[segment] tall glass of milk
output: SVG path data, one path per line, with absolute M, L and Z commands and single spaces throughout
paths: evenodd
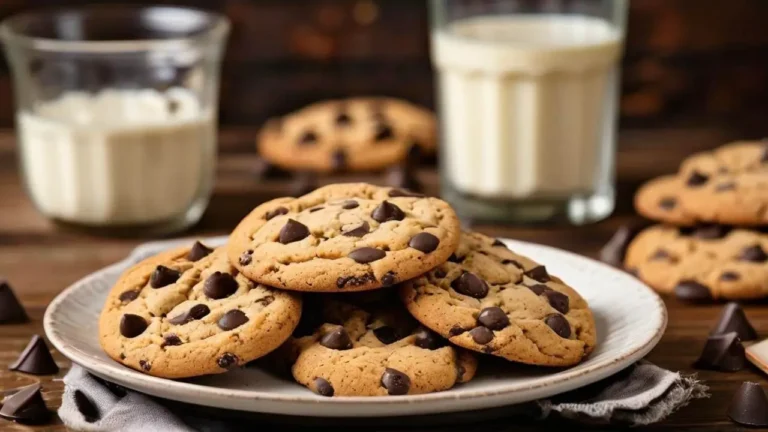
M 431 0 L 432 36 L 432 58 L 436 73 L 441 129 L 440 158 L 443 196 L 452 203 L 462 217 L 478 220 L 513 222 L 565 221 L 576 224 L 588 223 L 608 216 L 614 208 L 614 162 L 616 137 L 618 76 L 628 0 Z

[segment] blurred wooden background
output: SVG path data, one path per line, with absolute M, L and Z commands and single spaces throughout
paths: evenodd
M 430 106 L 433 102 L 432 72 L 429 60 L 426 0 L 204 0 L 160 1 L 156 3 L 189 5 L 221 11 L 229 16 L 233 23 L 222 79 L 221 120 L 224 125 L 249 126 L 259 124 L 270 115 L 284 113 L 310 101 L 335 96 L 378 93 L 397 96 Z M 758 131 L 762 129 L 768 110 L 768 35 L 768 0 L 631 0 L 628 40 L 623 69 L 622 110 L 624 125 L 646 127 L 726 124 L 743 130 Z M 0 0 L 0 18 L 34 7 L 85 4 L 89 1 L 35 0 Z M 0 62 L 0 127 L 11 127 L 13 117 L 12 98 L 7 65 Z M 98 3 L 132 3 L 125 0 Z

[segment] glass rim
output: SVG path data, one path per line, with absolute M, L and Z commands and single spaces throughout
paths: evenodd
M 55 7 L 38 9 L 19 13 L 0 21 L 0 39 L 3 43 L 40 51 L 80 53 L 102 53 L 139 52 L 153 50 L 175 49 L 187 47 L 196 42 L 207 39 L 220 39 L 226 36 L 229 32 L 231 24 L 228 18 L 222 14 L 193 7 L 179 6 L 105 5 L 90 5 L 79 7 Z M 57 15 L 108 12 L 115 12 L 120 10 L 130 12 L 157 11 L 181 11 L 198 14 L 209 19 L 211 24 L 198 32 L 183 36 L 175 36 L 164 38 L 140 38 L 129 40 L 69 40 L 46 37 L 32 36 L 13 28 L 14 24 L 26 19 L 38 19 Z

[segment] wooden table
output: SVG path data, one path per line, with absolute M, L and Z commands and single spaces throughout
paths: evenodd
M 46 401 L 51 409 L 58 409 L 63 388 L 60 379 L 69 368 L 69 361 L 57 352 L 53 354 L 62 369 L 59 376 L 38 378 L 8 371 L 7 366 L 14 360 L 33 334 L 42 334 L 42 317 L 46 306 L 62 289 L 87 274 L 125 257 L 132 248 L 147 239 L 127 239 L 104 238 L 63 230 L 52 225 L 35 210 L 23 191 L 16 162 L 14 138 L 11 131 L 0 132 L 0 274 L 8 279 L 23 302 L 32 319 L 30 324 L 0 326 L 0 389 L 12 388 L 37 381 L 42 381 Z M 731 139 L 743 137 L 744 132 L 712 127 L 708 129 L 622 130 L 618 166 L 618 205 L 615 215 L 606 221 L 586 227 L 511 227 L 483 225 L 475 229 L 496 236 L 509 237 L 552 245 L 593 257 L 617 227 L 635 218 L 631 206 L 632 193 L 642 181 L 655 175 L 673 171 L 683 157 L 691 152 L 714 147 Z M 286 181 L 259 181 L 253 176 L 254 155 L 251 144 L 252 129 L 227 129 L 220 136 L 221 155 L 215 192 L 209 208 L 202 221 L 188 235 L 201 236 L 225 233 L 254 206 L 269 198 L 286 194 L 288 189 Z M 721 305 L 689 306 L 667 298 L 670 321 L 665 337 L 647 358 L 660 366 L 685 373 L 697 372 L 691 367 L 720 311 Z M 673 415 L 668 420 L 649 429 L 713 431 L 742 430 L 729 421 L 725 413 L 733 393 L 743 381 L 756 381 L 768 386 L 767 378 L 752 367 L 735 373 L 700 371 L 699 375 L 709 386 L 713 397 L 696 401 Z M 762 336 L 768 336 L 768 310 L 764 305 L 755 304 L 745 307 L 750 319 Z M 507 423 L 495 421 L 484 426 L 489 431 L 537 429 L 555 424 L 515 420 Z M 35 429 L 13 424 L 0 419 L 0 430 L 65 430 L 60 422 Z M 418 172 L 429 192 L 436 192 L 436 175 L 430 167 Z

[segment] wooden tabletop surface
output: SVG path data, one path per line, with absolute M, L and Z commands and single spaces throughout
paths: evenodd
M 0 389 L 10 389 L 38 381 L 42 383 L 47 404 L 52 409 L 58 409 L 63 388 L 61 379 L 71 364 L 58 352 L 53 353 L 62 370 L 57 377 L 36 377 L 8 371 L 7 366 L 15 360 L 33 334 L 43 334 L 42 317 L 46 306 L 61 290 L 87 274 L 125 257 L 134 246 L 149 239 L 120 239 L 99 237 L 55 227 L 36 211 L 24 192 L 17 167 L 15 142 L 12 131 L 0 131 L 0 276 L 7 278 L 24 304 L 32 320 L 29 324 L 0 326 Z M 682 158 L 694 151 L 712 148 L 731 139 L 742 138 L 737 131 L 714 127 L 693 129 L 625 130 L 621 132 L 618 160 L 618 205 L 614 216 L 602 222 L 584 227 L 515 227 L 483 225 L 474 228 L 490 235 L 508 237 L 547 244 L 593 257 L 618 226 L 635 218 L 631 206 L 632 193 L 643 180 L 662 173 L 673 171 Z M 733 431 L 742 429 L 727 419 L 726 410 L 734 392 L 743 381 L 756 381 L 768 387 L 766 377 L 753 367 L 734 373 L 695 371 L 691 366 L 697 357 L 711 328 L 717 319 L 722 305 L 694 306 L 683 304 L 673 299 L 666 299 L 670 320 L 665 336 L 647 358 L 662 367 L 686 373 L 695 373 L 710 386 L 711 398 L 695 401 L 652 429 L 712 431 Z M 252 174 L 256 157 L 251 148 L 252 129 L 228 129 L 222 132 L 220 142 L 221 151 L 216 188 L 208 210 L 200 223 L 185 235 L 200 236 L 226 233 L 253 207 L 266 199 L 287 194 L 288 182 L 279 180 L 261 181 Z M 535 423 L 528 421 L 503 422 L 499 420 L 485 424 L 484 428 L 491 431 L 512 430 L 532 430 L 554 425 L 552 421 Z M 768 307 L 760 304 L 746 305 L 747 314 L 762 337 L 768 337 Z M 0 430 L 66 430 L 57 418 L 52 425 L 34 428 L 18 425 L 0 419 Z M 418 173 L 428 192 L 437 193 L 437 176 L 432 168 L 426 167 Z

